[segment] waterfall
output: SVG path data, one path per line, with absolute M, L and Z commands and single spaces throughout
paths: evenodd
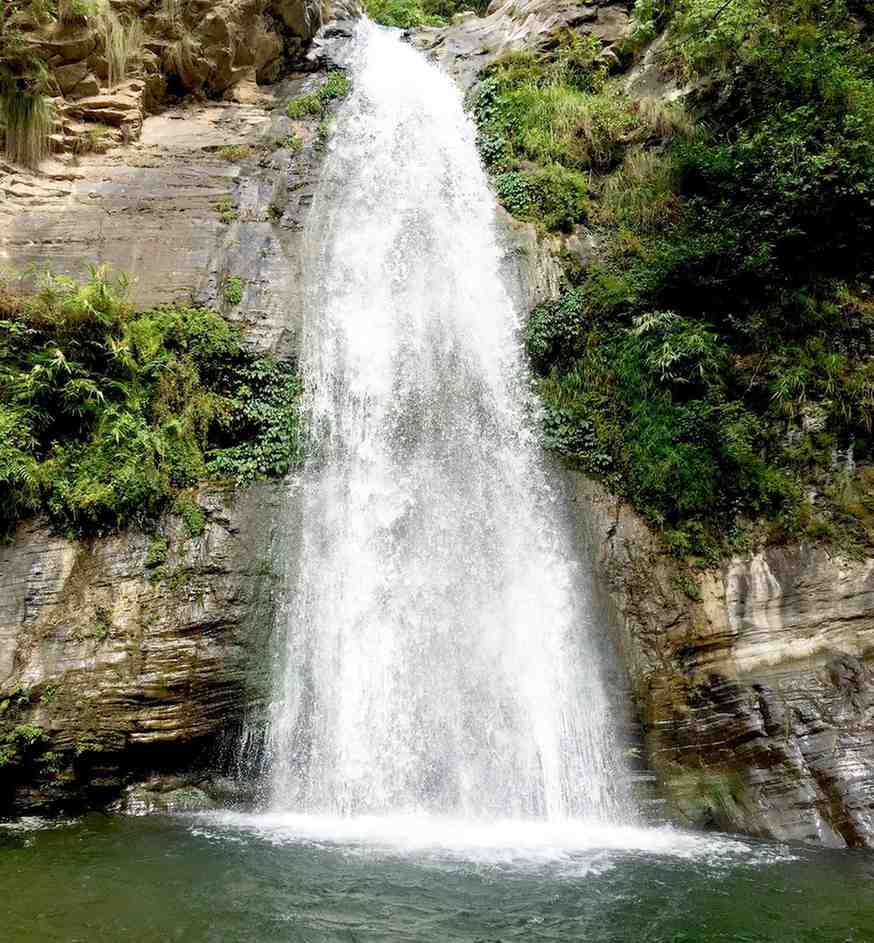
M 306 311 L 302 348 L 307 410 L 314 443 L 302 476 L 302 539 L 270 719 L 271 808 L 334 815 L 422 812 L 476 819 L 581 817 L 609 820 L 618 816 L 616 747 L 592 632 L 593 612 L 566 525 L 561 498 L 550 482 L 534 430 L 530 385 L 519 340 L 521 323 L 500 273 L 502 256 L 494 200 L 475 147 L 475 131 L 452 81 L 394 33 L 362 21 L 358 28 L 351 70 L 352 93 L 340 110 L 307 228 Z

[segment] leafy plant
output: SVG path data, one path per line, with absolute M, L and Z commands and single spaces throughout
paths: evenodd
M 0 293 L 0 522 L 5 529 L 29 514 L 44 513 L 60 526 L 79 531 L 103 530 L 153 518 L 176 496 L 206 477 L 228 477 L 243 482 L 265 475 L 282 475 L 297 457 L 297 397 L 300 389 L 293 366 L 245 350 L 237 329 L 211 310 L 176 306 L 135 313 L 125 298 L 126 282 L 96 268 L 85 284 L 57 276 L 46 276 L 36 296 L 21 295 L 7 285 Z M 147 566 L 160 566 L 153 546 Z
M 217 202 L 214 206 L 219 215 L 219 218 L 222 224 L 229 225 L 240 217 L 239 208 L 235 201 L 230 197 L 226 197 Z
M 445 24 L 446 20 L 443 15 L 426 12 L 424 0 L 365 0 L 365 8 L 368 16 L 375 22 L 383 25 L 405 29 L 411 29 L 423 26 L 440 26 Z
M 191 496 L 183 494 L 176 498 L 173 505 L 173 513 L 182 519 L 189 537 L 194 538 L 201 536 L 204 532 L 206 527 L 206 518 L 203 510 Z M 166 557 L 162 562 L 166 561 Z
M 227 304 L 234 306 L 238 305 L 242 302 L 243 288 L 243 282 L 241 278 L 237 276 L 232 276 L 225 279 L 222 292 L 224 300 Z
M 334 70 L 329 75 L 326 81 L 317 89 L 312 92 L 294 98 L 289 101 L 286 108 L 288 117 L 292 119 L 300 119 L 310 116 L 323 116 L 332 101 L 345 97 L 349 92 L 351 84 L 345 73 L 339 70 Z
M 622 98 L 607 82 L 601 94 L 616 95 L 600 127 L 619 129 L 619 136 L 593 151 L 589 220 L 599 228 L 600 259 L 585 270 L 569 269 L 570 284 L 561 300 L 534 310 L 525 340 L 545 407 L 544 440 L 574 463 L 603 476 L 659 528 L 677 555 L 714 559 L 737 542 L 805 538 L 835 542 L 847 553 L 874 546 L 874 529 L 867 494 L 874 409 L 874 284 L 874 59 L 870 20 L 861 20 L 840 0 L 797 0 L 774 6 L 746 0 L 730 5 L 700 0 L 671 4 L 639 1 L 635 15 L 651 35 L 671 24 L 666 49 L 680 75 L 704 78 L 696 105 L 708 120 L 695 127 L 686 113 L 645 101 L 611 113 Z M 561 130 L 567 119 L 585 143 L 592 140 L 578 95 L 564 79 L 561 92 L 541 96 L 548 55 L 506 58 L 483 83 L 473 103 L 498 191 L 516 214 L 543 221 L 528 184 L 532 163 L 551 157 L 567 168 L 584 153 Z M 719 76 L 718 100 L 706 79 Z
M 218 154 L 220 158 L 229 162 L 236 163 L 249 158 L 253 152 L 250 146 L 245 144 L 225 145 L 219 149 Z

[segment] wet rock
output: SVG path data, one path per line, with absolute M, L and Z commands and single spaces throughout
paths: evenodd
M 238 727 L 245 712 L 264 699 L 267 681 L 265 660 L 272 623 L 275 575 L 269 565 L 275 523 L 284 493 L 282 485 L 265 484 L 238 495 L 207 489 L 197 497 L 207 520 L 203 534 L 193 539 L 179 520 L 170 516 L 161 523 L 157 536 L 130 531 L 88 542 L 75 542 L 56 535 L 37 522 L 22 525 L 11 544 L 0 549 L 0 695 L 2 732 L 21 739 L 17 755 L 0 778 L 0 809 L 26 813 L 99 806 L 111 801 L 126 784 L 152 770 L 174 771 L 209 764 L 221 739 Z
M 323 10 L 321 4 L 312 0 L 274 0 L 272 7 L 275 12 L 290 31 L 300 38 L 307 40 L 313 38 L 323 24 Z
M 579 474 L 569 473 L 569 493 L 576 510 L 577 529 L 611 598 L 612 621 L 644 728 L 650 761 L 677 816 L 686 823 L 784 839 L 813 841 L 835 846 L 874 847 L 874 560 L 844 560 L 814 546 L 772 547 L 751 556 L 728 559 L 717 569 L 694 573 L 667 554 L 658 539 L 628 506 Z
M 162 788 L 162 784 L 158 782 L 127 787 L 121 799 L 113 804 L 113 811 L 123 814 L 136 816 L 178 814 L 208 811 L 216 807 L 212 799 L 201 789 L 195 786 L 180 786 L 176 788 Z

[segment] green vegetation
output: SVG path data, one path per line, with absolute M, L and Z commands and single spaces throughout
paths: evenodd
M 279 146 L 287 148 L 292 154 L 296 154 L 303 150 L 304 144 L 302 138 L 294 132 L 291 132 L 283 141 L 279 142 Z
M 172 510 L 174 514 L 182 519 L 189 537 L 194 538 L 201 536 L 204 532 L 206 527 L 206 517 L 204 511 L 190 495 L 181 495 L 175 499 Z M 161 563 L 166 562 L 166 552 L 164 558 Z
M 547 230 L 568 231 L 589 218 L 591 207 L 589 199 L 593 173 L 605 173 L 620 163 L 632 146 L 639 148 L 685 131 L 689 124 L 678 109 L 669 105 L 642 106 L 632 102 L 608 79 L 596 39 L 567 31 L 556 36 L 554 47 L 545 53 L 519 52 L 500 57 L 488 70 L 469 103 L 479 127 L 479 146 L 486 165 L 494 173 L 497 196 L 509 211 L 520 218 L 541 223 Z
M 249 158 L 252 154 L 252 150 L 250 146 L 245 144 L 236 144 L 232 145 L 227 145 L 219 149 L 218 154 L 220 158 L 229 162 L 236 163 Z
M 126 300 L 124 281 L 96 268 L 86 283 L 46 275 L 36 295 L 21 295 L 8 284 L 0 286 L 0 527 L 7 530 L 28 514 L 45 514 L 59 527 L 74 532 L 94 532 L 151 520 L 185 490 L 207 478 L 229 479 L 241 485 L 264 476 L 283 475 L 298 458 L 298 381 L 292 366 L 245 350 L 237 328 L 209 310 L 177 306 L 135 313 Z M 167 558 L 153 541 L 146 567 L 157 567 Z M 200 527 L 191 513 L 184 516 L 190 528 Z
M 220 222 L 225 225 L 229 225 L 240 218 L 239 208 L 235 201 L 230 197 L 226 197 L 217 202 L 214 207 L 219 215 Z
M 565 296 L 534 311 L 527 329 L 527 345 L 546 412 L 545 441 L 572 462 L 603 477 L 661 529 L 677 555 L 706 558 L 752 542 L 804 538 L 837 542 L 846 552 L 861 551 L 874 545 L 874 475 L 869 467 L 874 419 L 874 64 L 871 9 L 837 0 L 794 0 L 778 6 L 754 0 L 686 0 L 673 4 L 642 0 L 637 4 L 637 43 L 670 25 L 663 66 L 700 83 L 686 110 L 625 98 L 581 40 L 562 39 L 551 52 L 508 56 L 493 66 L 471 102 L 480 130 L 481 149 L 500 198 L 511 212 L 560 231 L 587 220 L 602 248 L 594 264 L 568 266 Z M 587 177 L 588 201 L 581 186 L 559 201 L 554 184 L 535 191 L 534 174 L 555 166 Z
M 484 16 L 489 0 L 478 0 L 474 3 L 467 3 L 462 0 L 366 0 L 365 6 L 368 16 L 375 22 L 388 26 L 404 29 L 411 29 L 423 26 L 445 26 L 454 14 L 469 10 Z
M 242 300 L 243 288 L 243 282 L 241 278 L 237 276 L 232 276 L 225 279 L 222 292 L 223 298 L 226 303 L 231 306 L 235 306 L 240 304 Z
M 344 97 L 348 94 L 351 87 L 350 81 L 344 72 L 336 70 L 330 73 L 327 79 L 318 89 L 290 100 L 287 105 L 287 116 L 292 119 L 300 119 L 310 116 L 324 116 L 327 112 L 331 102 Z
M 147 549 L 144 563 L 146 570 L 153 570 L 164 565 L 168 559 L 169 549 L 169 543 L 165 536 L 156 535 L 151 539 Z
M 20 724 L 0 731 L 0 769 L 9 766 L 18 765 L 32 757 L 34 753 L 38 752 L 44 737 L 44 732 L 40 727 L 29 724 Z
M 53 115 L 51 105 L 46 96 L 48 74 L 45 64 L 35 53 L 27 40 L 27 31 L 52 19 L 56 11 L 51 3 L 43 2 L 26 2 L 22 0 L 9 0 L 0 7 L 0 131 L 8 160 L 34 167 L 48 154 Z
M 112 626 L 110 613 L 105 608 L 99 607 L 95 611 L 94 618 L 89 635 L 97 641 L 103 641 L 110 633 Z

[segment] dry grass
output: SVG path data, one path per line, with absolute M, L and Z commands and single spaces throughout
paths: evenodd
M 53 106 L 47 98 L 42 95 L 17 92 L 0 97 L 0 109 L 5 127 L 5 151 L 9 161 L 29 167 L 35 167 L 48 156 L 50 149 L 50 137 L 54 116 Z
M 112 90 L 124 80 L 130 69 L 141 57 L 144 38 L 142 22 L 137 18 L 122 19 L 110 6 L 108 0 L 104 0 L 97 14 L 97 26 L 103 38 L 108 68 L 108 84 Z
M 622 163 L 605 181 L 601 194 L 600 211 L 605 220 L 628 227 L 638 232 L 652 232 L 676 222 L 680 214 L 680 203 L 676 193 L 676 175 L 670 160 L 660 151 L 637 146 L 627 152 Z

